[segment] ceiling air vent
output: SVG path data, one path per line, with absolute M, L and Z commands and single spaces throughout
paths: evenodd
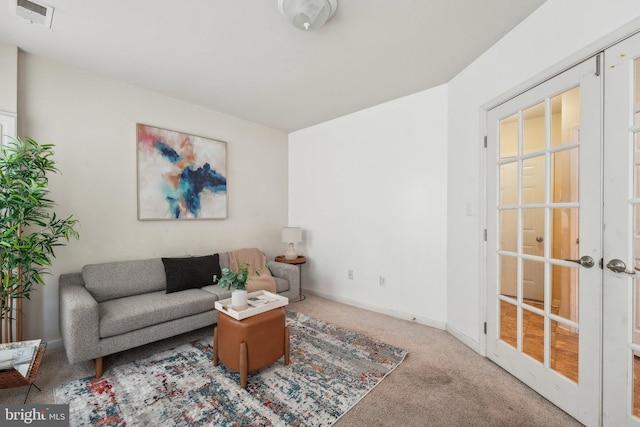
M 51 29 L 51 24 L 54 8 L 29 0 L 16 0 L 16 14 L 30 21 L 34 24 L 37 24 Z

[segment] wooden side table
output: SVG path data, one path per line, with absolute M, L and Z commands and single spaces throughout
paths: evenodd
M 278 262 L 290 264 L 298 265 L 300 276 L 300 300 L 298 301 L 303 301 L 306 297 L 302 292 L 302 282 L 301 265 L 306 263 L 306 256 L 298 256 L 295 260 L 290 260 L 286 259 L 284 255 L 280 255 L 275 257 L 275 261 Z

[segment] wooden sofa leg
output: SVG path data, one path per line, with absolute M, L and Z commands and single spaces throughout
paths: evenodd
M 102 377 L 103 373 L 103 357 L 99 357 L 94 360 L 95 362 L 96 379 L 98 379 Z

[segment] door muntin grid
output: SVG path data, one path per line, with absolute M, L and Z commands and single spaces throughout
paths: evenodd
M 578 266 L 564 260 L 577 258 L 579 243 L 579 198 L 578 194 L 580 131 L 580 88 L 577 86 L 523 109 L 498 121 L 498 146 L 496 162 L 499 194 L 497 210 L 498 230 L 497 258 L 499 276 L 498 313 L 498 336 L 500 340 L 573 381 L 578 382 Z

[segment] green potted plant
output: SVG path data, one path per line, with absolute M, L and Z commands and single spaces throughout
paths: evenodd
M 221 271 L 221 276 L 219 279 L 216 274 L 213 277 L 213 282 L 225 289 L 235 288 L 232 294 L 232 308 L 237 311 L 245 310 L 248 306 L 247 301 L 246 283 L 249 276 L 249 264 L 245 263 L 240 263 L 238 272 L 235 272 L 228 268 L 223 268 Z
M 23 337 L 22 324 L 22 298 L 29 299 L 35 284 L 45 285 L 43 275 L 48 274 L 47 267 L 51 265 L 51 258 L 55 257 L 54 248 L 63 245 L 62 240 L 69 241 L 72 237 L 77 239 L 80 235 L 74 230 L 77 220 L 71 215 L 66 218 L 59 218 L 53 210 L 54 202 L 48 198 L 48 174 L 59 172 L 53 159 L 53 144 L 40 144 L 30 138 L 13 138 L 0 147 L 0 332 L 2 342 L 22 341 Z M 13 334 L 15 320 L 15 335 Z

